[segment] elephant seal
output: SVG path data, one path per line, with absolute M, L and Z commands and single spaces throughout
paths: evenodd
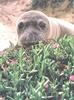
M 74 25 L 72 23 L 59 19 L 51 17 L 49 17 L 40 11 L 36 11 L 32 10 L 30 11 L 28 11 L 23 14 L 18 18 L 17 23 L 17 28 L 18 40 L 18 44 L 19 46 L 23 46 L 24 48 L 25 44 L 27 46 L 38 43 L 40 41 L 46 41 L 59 38 L 65 35 L 65 34 L 74 35 Z

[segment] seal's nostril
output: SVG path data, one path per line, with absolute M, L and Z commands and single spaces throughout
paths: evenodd
M 36 32 L 31 33 L 35 35 L 35 36 L 38 35 L 37 32 Z
M 33 39 L 33 33 L 30 33 L 28 37 L 28 41 L 32 41 Z

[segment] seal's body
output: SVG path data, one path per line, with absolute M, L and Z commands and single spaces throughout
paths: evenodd
M 17 26 L 18 40 L 18 45 L 22 46 L 34 44 L 39 42 L 40 41 L 45 41 L 58 38 L 62 36 L 64 36 L 64 34 L 67 34 L 74 35 L 74 25 L 66 21 L 59 19 L 46 16 L 45 14 L 39 11 L 32 11 L 34 10 L 26 12 L 20 16 L 17 22 Z

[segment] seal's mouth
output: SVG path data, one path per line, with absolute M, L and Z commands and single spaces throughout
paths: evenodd
M 25 43 L 21 45 L 24 47 L 28 47 L 34 45 L 39 44 L 39 41 L 35 42 Z

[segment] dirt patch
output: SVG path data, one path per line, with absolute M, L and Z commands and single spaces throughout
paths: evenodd
M 18 0 L 20 1 L 16 0 L 1 0 L 0 3 L 0 22 L 5 22 L 3 23 L 14 25 L 18 16 L 22 13 L 24 12 L 22 11 L 28 11 L 26 10 L 30 9 L 30 0 L 25 1 L 27 0 Z

